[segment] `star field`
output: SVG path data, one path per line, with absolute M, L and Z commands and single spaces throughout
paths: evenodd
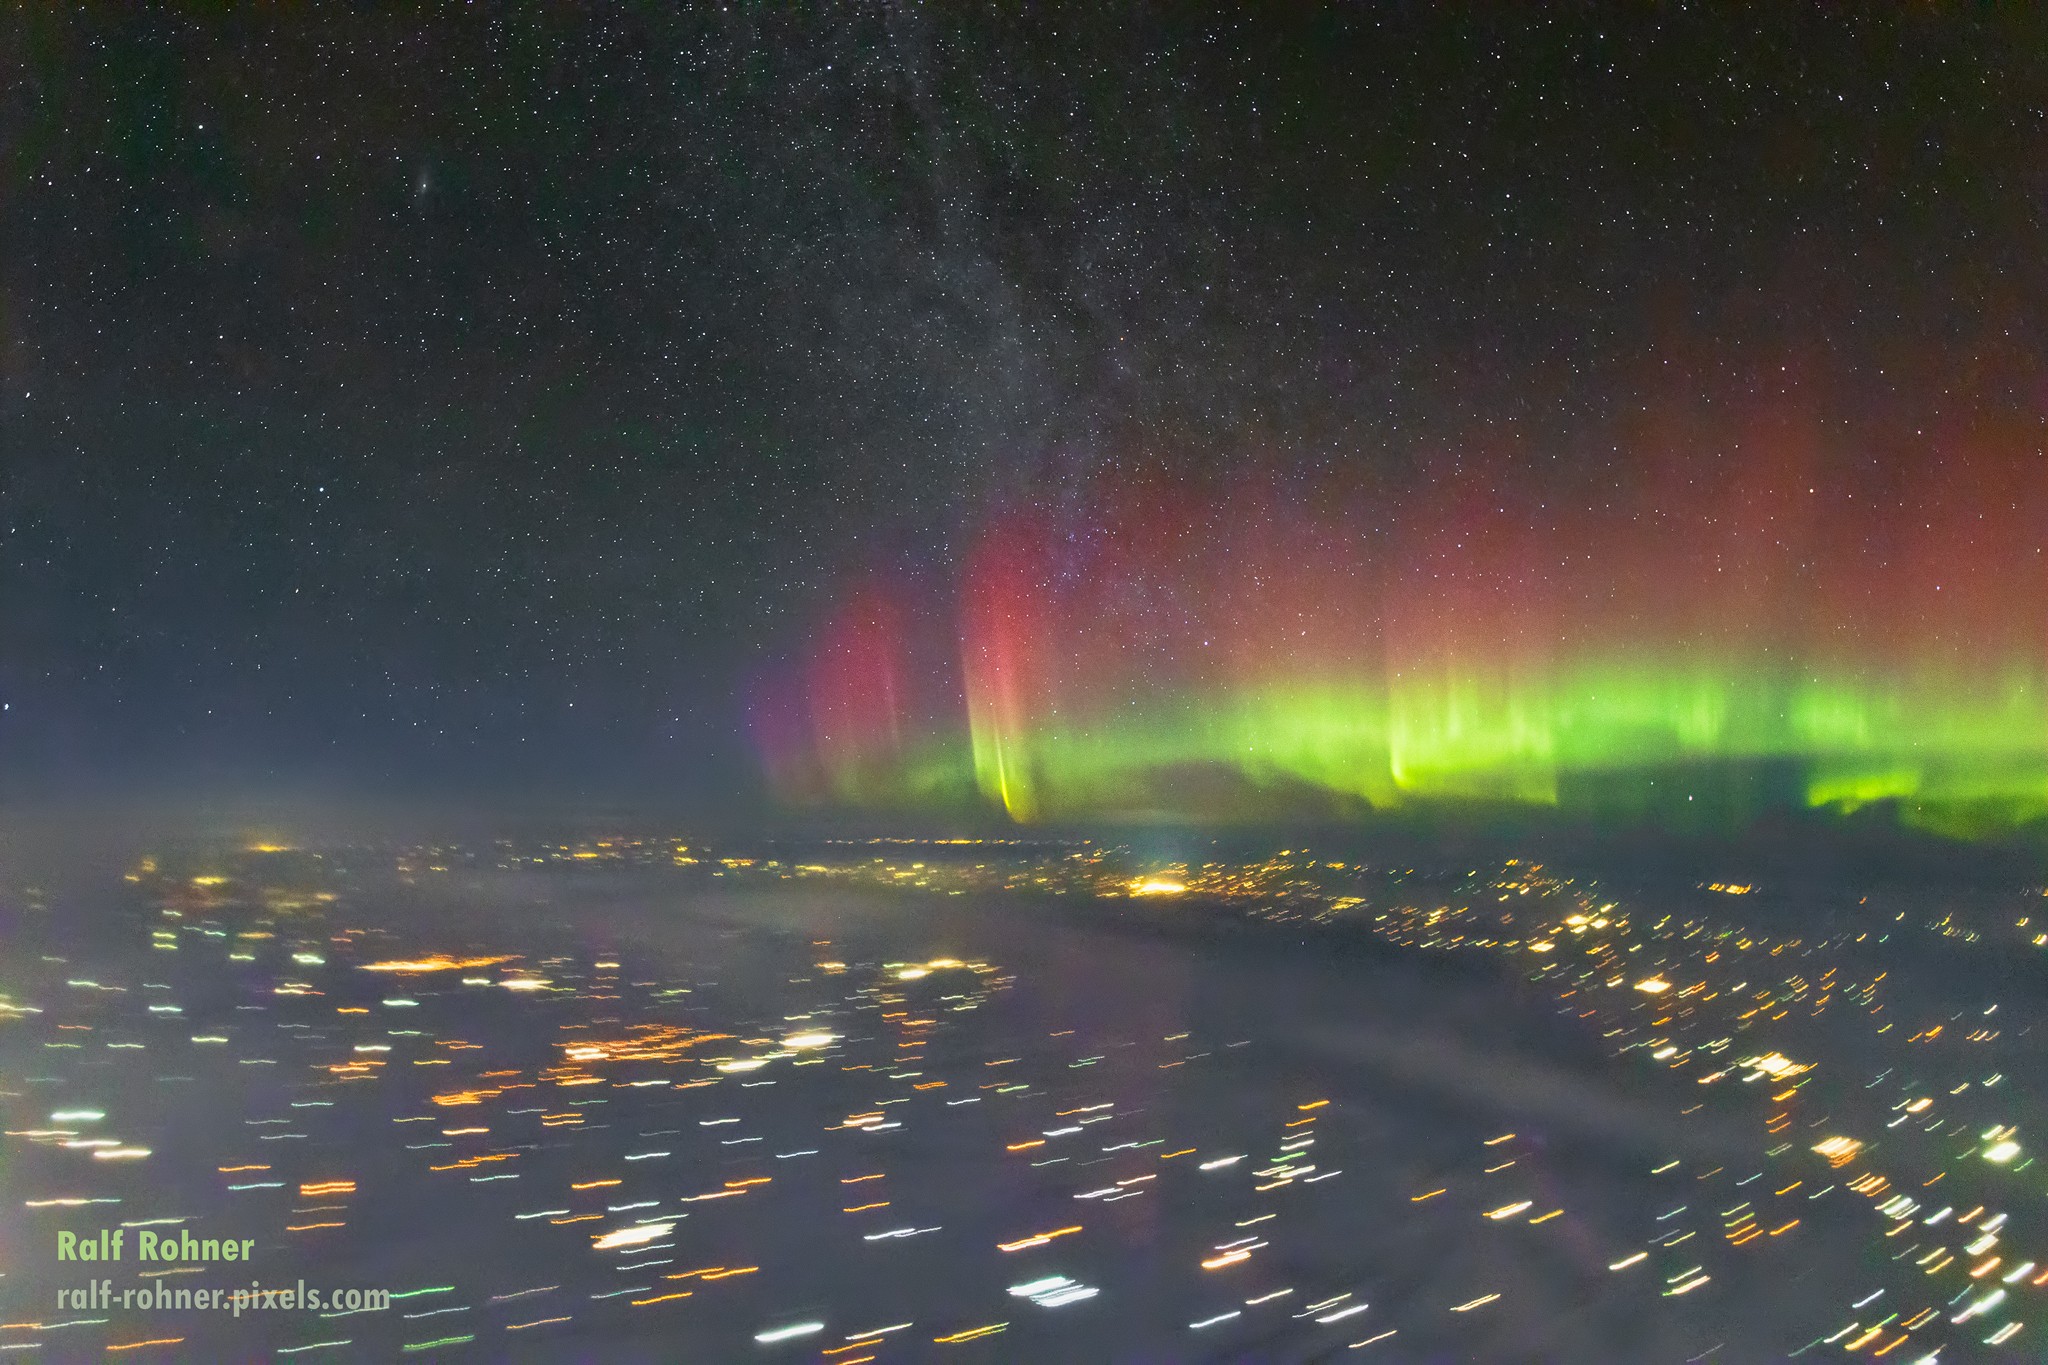
M 0 791 L 272 786 L 501 795 L 600 791 L 708 804 L 764 796 L 743 716 L 751 681 L 817 632 L 848 584 L 878 573 L 948 602 L 986 525 L 1025 506 L 1046 517 L 1074 575 L 1099 568 L 1105 486 L 1212 501 L 1250 463 L 1278 490 L 1265 507 L 1226 494 L 1216 520 L 1292 535 L 1292 507 L 1345 507 L 1367 529 L 1399 520 L 1395 498 L 1465 478 L 1473 498 L 1541 520 L 1560 507 L 1640 514 L 1645 451 L 1675 426 L 1738 430 L 1749 413 L 1786 403 L 1845 447 L 1827 496 L 1872 498 L 1933 433 L 1995 423 L 2023 445 L 2041 432 L 2039 155 L 2048 67 L 2037 17 L 1319 12 L 1197 22 L 1080 6 L 1009 15 L 936 9 L 796 15 L 739 7 L 669 15 L 13 14 L 0 39 Z M 1660 486 L 1698 500 L 1729 480 L 1738 438 L 1686 447 Z M 1132 619 L 1189 624 L 1201 611 L 1132 577 Z

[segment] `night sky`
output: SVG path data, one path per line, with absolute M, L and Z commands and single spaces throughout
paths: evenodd
M 1027 744 L 1041 794 L 1076 767 L 1058 744 L 1130 744 L 1134 767 L 1213 765 L 1219 696 L 1248 697 L 1275 676 L 1394 668 L 1391 654 L 1247 638 L 1243 623 L 1312 604 L 1299 638 L 1380 631 L 1414 596 L 1373 577 L 1423 539 L 1447 555 L 1493 516 L 1519 528 L 1430 619 L 1494 620 L 1538 599 L 1605 669 L 1623 654 L 1708 692 L 1769 672 L 1783 711 L 1831 707 L 1827 718 L 1741 726 L 1743 753 L 1892 724 L 1970 764 L 1939 779 L 1973 802 L 2034 790 L 2048 635 L 2039 558 L 2048 378 L 2048 18 L 2032 15 L 1592 14 L 1374 7 L 1197 22 L 1084 5 L 692 12 L 132 14 L 115 5 L 0 20 L 0 797 L 195 791 L 647 801 L 727 811 L 874 797 L 1046 808 L 1003 789 Z M 1526 661 L 1513 629 L 1427 645 L 1563 733 L 1569 668 Z M 1706 515 L 1728 497 L 1741 601 L 1774 604 L 1712 669 L 1686 650 L 1736 629 L 1698 576 Z M 1555 780 L 1438 736 L 1445 764 L 1507 774 L 1446 792 L 1520 799 Z M 1831 792 L 1932 791 L 1932 772 L 1886 754 L 1830 770 Z M 1995 674 L 1994 696 L 1960 719 L 1915 728 L 1917 699 Z M 1073 811 L 1144 798 L 1091 767 L 1065 784 Z M 1625 586 L 1662 580 L 1660 543 L 1692 554 L 1669 603 Z M 1062 631 L 1078 615 L 1120 621 L 1135 653 Z M 1588 545 L 1629 534 L 1620 564 L 1571 568 Z M 1382 794 L 1279 757 L 1288 780 Z M 1235 629 L 1233 667 L 1189 661 Z M 1610 762 L 1609 719 L 1571 742 Z M 1256 592 L 1213 567 L 1225 540 Z

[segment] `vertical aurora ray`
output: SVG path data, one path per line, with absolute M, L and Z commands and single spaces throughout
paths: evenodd
M 886 594 L 871 585 L 854 594 L 827 622 L 805 671 L 808 712 L 816 754 L 829 789 L 842 799 L 855 800 L 871 786 L 877 767 L 886 770 L 899 762 L 905 738 L 907 685 L 901 612 Z
M 899 583 L 868 578 L 823 618 L 808 649 L 797 659 L 759 672 L 746 690 L 747 726 L 772 791 L 787 804 L 884 807 L 966 800 L 972 788 L 961 777 L 956 721 L 940 718 L 933 694 L 941 689 L 927 660 L 919 654 L 914 599 Z
M 814 745 L 823 769 L 869 775 L 826 785 L 855 801 L 888 763 L 956 773 L 925 790 L 973 789 L 1016 821 L 1151 812 L 1255 815 L 1321 793 L 1336 811 L 1472 803 L 1543 808 L 1597 820 L 1736 827 L 1786 805 L 1851 811 L 1890 801 L 1905 821 L 1960 837 L 1985 837 L 2048 817 L 2048 469 L 2026 429 L 1973 431 L 1880 470 L 1828 454 L 1805 423 L 1768 414 L 1749 423 L 1703 496 L 1678 461 L 1645 459 L 1632 485 L 1566 512 L 1543 510 L 1501 465 L 1469 461 L 1398 499 L 1326 496 L 1290 501 L 1251 475 L 1200 494 L 1142 486 L 1097 491 L 1079 517 L 999 516 L 984 526 L 962 569 L 951 649 L 962 667 L 953 739 L 837 723 Z M 888 710 L 877 644 L 859 633 L 819 652 L 813 712 L 878 717 Z
M 967 723 L 974 778 L 979 791 L 1013 819 L 1027 822 L 1039 813 L 1034 746 L 1037 710 L 1056 708 L 1041 651 L 1051 644 L 1045 602 L 1044 528 L 1027 520 L 994 529 L 974 551 L 967 568 L 960 636 Z

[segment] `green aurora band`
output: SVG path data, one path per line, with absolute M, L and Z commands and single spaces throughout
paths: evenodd
M 1997 675 L 1925 680 L 1914 687 L 1858 675 L 1785 678 L 1783 668 L 1663 668 L 1620 662 L 1507 683 L 1477 674 L 1363 683 L 1317 682 L 1224 692 L 1162 694 L 1074 723 L 1005 720 L 998 706 L 970 707 L 967 737 L 931 733 L 900 745 L 842 752 L 792 798 L 874 808 L 956 806 L 973 792 L 1020 823 L 1101 815 L 1245 818 L 1302 809 L 1303 791 L 1332 796 L 1331 812 L 1422 810 L 1449 806 L 1530 807 L 1622 825 L 1644 823 L 1701 831 L 1738 829 L 1775 808 L 1798 805 L 1845 814 L 1890 801 L 1906 823 L 1956 839 L 1988 839 L 2048 818 L 2048 678 L 2041 667 L 2012 666 Z
M 916 613 L 899 585 L 870 585 L 839 603 L 794 679 L 756 698 L 752 727 L 773 786 L 789 802 L 897 809 L 987 806 L 1021 823 L 1109 818 L 1219 820 L 1470 812 L 1735 833 L 1776 811 L 1804 808 L 1844 816 L 1878 805 L 1912 827 L 1979 841 L 2048 825 L 2048 466 L 2031 437 L 1986 457 L 1943 456 L 1880 495 L 1835 479 L 1777 450 L 1730 474 L 1731 493 L 1702 509 L 1643 514 L 1645 499 L 1579 525 L 1517 523 L 1507 498 L 1457 499 L 1455 489 L 1368 535 L 1357 507 L 1291 513 L 1240 489 L 1206 504 L 1139 490 L 1080 533 L 1026 515 L 992 521 L 968 556 L 948 609 Z
M 2048 817 L 2048 689 L 2039 672 L 2013 674 L 1995 687 L 1955 688 L 1925 698 L 1855 679 L 1812 679 L 1790 684 L 1744 672 L 1670 672 L 1618 666 L 1586 669 L 1550 685 L 1500 686 L 1469 678 L 1402 682 L 1390 688 L 1311 686 L 1241 696 L 1175 698 L 1086 726 L 1006 731 L 992 723 L 975 726 L 971 754 L 975 786 L 1019 822 L 1106 812 L 1170 811 L 1182 805 L 1173 787 L 1203 768 L 1232 770 L 1254 791 L 1306 786 L 1388 810 L 1443 802 L 1552 807 L 1609 820 L 1700 827 L 1742 824 L 1789 800 L 1846 814 L 1876 802 L 1894 801 L 1908 822 L 1956 838 L 1985 838 Z M 960 761 L 957 746 L 933 746 L 907 767 L 924 791 L 947 790 L 943 769 Z M 888 801 L 893 779 L 877 772 L 856 799 Z

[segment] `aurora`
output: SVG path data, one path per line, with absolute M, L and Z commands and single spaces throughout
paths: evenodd
M 1874 483 L 1846 461 L 1778 432 L 1707 462 L 1645 462 L 1630 486 L 1561 509 L 1505 461 L 1424 474 L 1402 489 L 1298 494 L 1264 473 L 1239 473 L 1203 486 L 1140 481 L 1099 488 L 1079 515 L 997 511 L 979 529 L 942 607 L 916 606 L 917 593 L 870 578 L 829 610 L 798 668 L 757 688 L 754 731 L 773 783 L 788 801 L 879 806 L 980 801 L 1022 823 L 1103 815 L 1240 816 L 1313 809 L 1326 814 L 1469 806 L 1701 828 L 1739 828 L 1779 807 L 1851 812 L 1886 802 L 1908 823 L 1956 838 L 1995 837 L 2048 816 L 2048 472 L 2025 432 L 1971 431 Z

